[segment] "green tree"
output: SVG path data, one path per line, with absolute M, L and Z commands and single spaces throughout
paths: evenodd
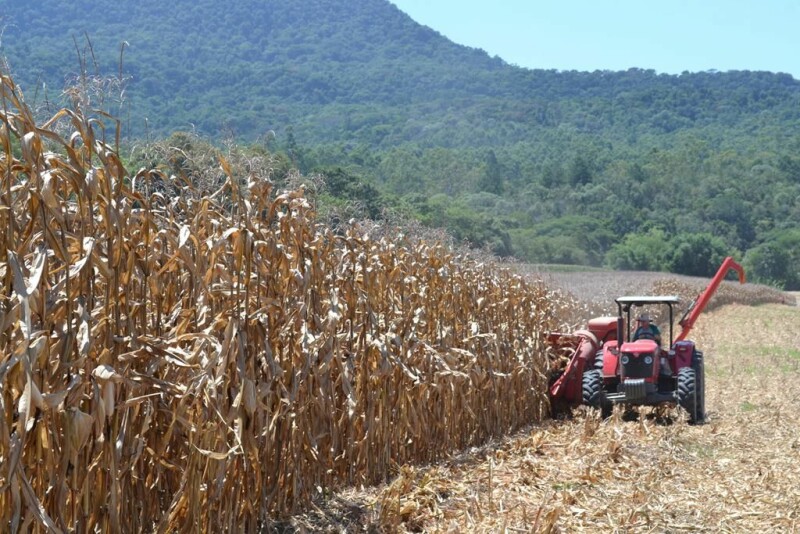
M 490 149 L 487 154 L 484 169 L 479 179 L 478 186 L 479 190 L 499 195 L 503 193 L 504 187 L 503 183 L 504 179 L 504 175 L 502 167 L 499 162 L 494 151 Z
M 605 257 L 605 265 L 613 269 L 626 270 L 662 271 L 668 268 L 667 260 L 669 248 L 667 236 L 663 230 L 657 228 L 653 228 L 643 234 L 629 234 L 619 243 L 613 245 Z
M 706 233 L 698 234 L 679 234 L 671 239 L 666 253 L 667 265 L 671 272 L 692 276 L 710 277 L 714 275 L 719 266 L 726 256 L 735 254 L 722 239 Z
M 540 235 L 534 230 L 525 228 L 511 231 L 514 250 L 518 256 L 531 263 L 582 265 L 592 265 L 589 255 L 578 239 L 573 236 L 565 235 Z
M 570 170 L 570 181 L 573 186 L 589 184 L 593 179 L 593 166 L 585 156 L 578 154 L 573 161 Z
M 743 263 L 750 279 L 764 283 L 780 286 L 787 290 L 800 290 L 800 229 L 791 229 L 772 232 L 766 241 L 747 251 Z
M 792 273 L 791 257 L 787 250 L 775 242 L 768 242 L 747 251 L 743 264 L 747 274 L 752 281 L 775 286 L 785 289 L 791 289 L 790 285 L 796 285 L 790 283 L 790 279 L 796 278 L 796 272 Z
M 339 205 L 345 205 L 353 211 L 353 215 L 357 215 L 375 220 L 382 219 L 383 211 L 388 204 L 381 192 L 372 185 L 364 181 L 362 177 L 353 174 L 340 167 L 314 169 L 324 177 L 327 192 L 330 197 L 330 201 Z
M 494 253 L 500 256 L 508 256 L 513 254 L 512 242 L 509 233 L 500 220 L 491 214 L 479 212 L 460 201 L 455 201 L 445 194 L 439 194 L 431 197 L 425 201 L 423 206 L 417 208 L 422 215 L 423 221 L 429 225 L 446 228 L 456 241 L 465 243 L 474 248 L 488 248 Z
M 615 241 L 615 236 L 602 219 L 585 216 L 570 215 L 549 220 L 535 225 L 532 233 L 517 233 L 519 238 L 523 237 L 527 244 L 523 247 L 530 252 L 526 259 L 540 263 L 551 261 L 555 263 L 565 263 L 598 266 L 603 262 L 604 255 Z

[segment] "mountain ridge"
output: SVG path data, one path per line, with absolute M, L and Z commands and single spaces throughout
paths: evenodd
M 92 71 L 91 53 L 96 55 L 100 73 L 115 75 L 119 70 L 120 48 L 125 42 L 122 65 L 126 82 L 127 107 L 124 113 L 134 117 L 128 132 L 141 136 L 144 116 L 152 130 L 164 134 L 196 124 L 205 135 L 217 136 L 223 127 L 251 139 L 267 130 L 279 130 L 290 124 L 305 140 L 316 142 L 347 138 L 371 143 L 375 140 L 347 127 L 348 120 L 387 124 L 433 119 L 452 120 L 459 112 L 447 111 L 447 107 L 474 113 L 477 123 L 493 120 L 514 122 L 523 132 L 503 137 L 501 143 L 522 139 L 540 127 L 564 123 L 589 131 L 612 127 L 613 112 L 597 111 L 605 99 L 652 112 L 652 101 L 665 102 L 664 94 L 675 100 L 655 128 L 672 130 L 707 122 L 696 110 L 735 91 L 735 101 L 741 108 L 734 119 L 774 108 L 760 96 L 800 99 L 800 83 L 789 75 L 758 72 L 659 74 L 647 69 L 585 72 L 523 69 L 477 49 L 456 44 L 432 29 L 417 23 L 387 0 L 312 0 L 301 2 L 239 0 L 227 3 L 224 10 L 209 0 L 165 4 L 153 0 L 113 2 L 109 0 L 45 0 L 35 3 L 11 0 L 4 17 L 6 26 L 3 50 L 28 94 L 39 81 L 57 88 L 70 72 L 74 79 L 80 70 L 79 53 Z M 406 131 L 389 142 L 419 140 L 430 145 L 441 141 Z M 688 110 L 680 101 L 695 102 Z

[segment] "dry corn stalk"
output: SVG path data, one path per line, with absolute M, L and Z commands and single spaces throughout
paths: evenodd
M 506 272 L 470 262 L 437 245 L 372 240 L 354 231 L 339 236 L 317 225 L 302 190 L 274 194 L 270 181 L 256 175 L 240 185 L 220 156 L 224 185 L 208 197 L 164 196 L 157 185 L 167 178 L 154 169 L 128 175 L 117 152 L 105 141 L 107 117 L 91 118 L 79 110 L 62 110 L 47 124 L 36 126 L 11 78 L 2 77 L 0 225 L 2 290 L 0 297 L 0 524 L 3 530 L 109 531 L 257 529 L 268 518 L 293 512 L 327 487 L 384 481 L 398 464 L 433 461 L 451 452 L 540 419 L 547 413 L 542 332 L 553 326 L 553 310 L 546 289 Z M 64 140 L 51 129 L 56 120 L 69 120 L 73 133 Z

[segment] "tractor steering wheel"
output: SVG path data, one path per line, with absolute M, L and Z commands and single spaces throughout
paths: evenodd
M 647 330 L 642 332 L 637 336 L 636 336 L 635 340 L 646 339 L 655 341 L 655 336 L 649 329 Z

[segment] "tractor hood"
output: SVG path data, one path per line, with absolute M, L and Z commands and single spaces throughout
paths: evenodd
M 621 347 L 621 352 L 636 356 L 643 354 L 652 354 L 658 349 L 658 345 L 655 341 L 647 339 L 641 339 L 636 341 L 623 343 Z

